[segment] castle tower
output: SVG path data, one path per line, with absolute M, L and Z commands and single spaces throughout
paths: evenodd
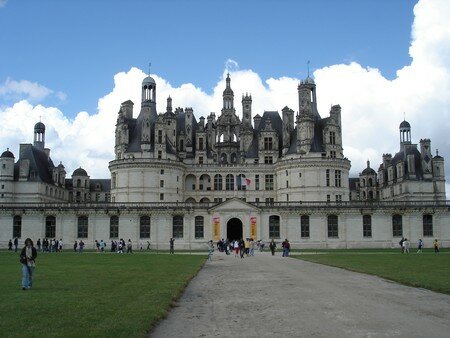
M 3 187 L 0 191 L 0 202 L 11 202 L 13 199 L 13 192 L 14 170 L 14 162 L 15 158 L 12 152 L 10 152 L 9 148 L 1 154 L 0 159 L 0 182 Z
M 400 140 L 400 145 L 401 151 L 404 151 L 404 146 L 406 145 L 410 145 L 411 143 L 411 127 L 409 123 L 405 120 L 400 124 L 399 128 Z
M 45 125 L 41 122 L 39 122 L 35 124 L 34 129 L 34 146 L 39 149 L 42 150 L 44 150 L 45 146 Z
M 234 112 L 234 93 L 232 89 L 231 88 L 230 82 L 231 82 L 230 78 L 230 74 L 228 72 L 226 80 L 226 87 L 223 93 L 223 107 L 222 111 L 223 113 L 228 112 Z
M 141 112 L 139 117 L 142 119 L 141 130 L 141 149 L 144 151 L 150 151 L 151 145 L 151 140 L 154 135 L 152 135 L 152 123 L 156 120 L 157 116 L 156 107 L 156 82 L 152 77 L 148 76 L 142 81 L 142 93 L 141 108 Z
M 245 97 L 243 94 L 242 101 L 242 106 L 243 114 L 242 121 L 243 129 L 251 129 L 252 125 L 252 99 L 251 95 L 246 94 Z

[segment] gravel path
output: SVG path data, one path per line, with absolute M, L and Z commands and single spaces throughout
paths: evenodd
M 213 262 L 207 262 L 205 266 L 191 282 L 177 304 L 166 319 L 160 323 L 149 337 L 272 337 L 276 335 L 280 337 L 450 337 L 450 296 L 421 289 L 404 286 L 376 277 L 311 263 L 292 258 L 273 257 L 266 253 L 258 253 L 254 256 L 242 259 L 216 253 Z

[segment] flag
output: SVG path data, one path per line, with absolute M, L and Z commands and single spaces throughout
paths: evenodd
M 247 178 L 245 178 L 244 181 L 246 186 L 249 186 L 251 184 L 251 180 Z

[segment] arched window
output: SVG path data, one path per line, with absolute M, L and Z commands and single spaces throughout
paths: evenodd
M 17 215 L 13 217 L 13 238 L 21 238 L 21 232 L 22 220 L 22 216 Z
M 177 215 L 178 216 L 173 216 L 173 233 L 172 237 L 175 238 L 183 238 L 183 216 Z
M 369 195 L 368 193 L 369 197 L 367 197 L 371 200 L 374 199 L 373 192 L 374 191 L 369 191 Z
M 80 238 L 88 238 L 88 217 L 86 216 L 79 216 L 78 219 L 78 226 L 77 237 Z
M 309 238 L 310 236 L 310 217 L 307 215 L 302 215 L 300 219 L 301 221 L 301 238 Z
M 195 219 L 195 238 L 197 239 L 204 238 L 204 217 L 202 216 L 196 216 Z
M 327 220 L 328 230 L 328 237 L 331 238 L 338 238 L 338 216 L 336 215 L 329 215 Z
M 369 183 L 369 187 L 372 187 L 373 185 L 373 179 L 371 178 L 369 178 L 368 183 Z
M 222 177 L 220 174 L 216 174 L 214 177 L 214 190 L 222 190 L 222 184 L 223 186 Z
M 47 216 L 45 222 L 45 237 L 48 238 L 55 238 L 56 236 L 56 217 L 54 216 Z
M 220 157 L 221 161 L 219 161 L 223 164 L 227 164 L 228 163 L 227 154 L 223 153 L 222 153 Z
M 269 216 L 269 238 L 280 238 L 280 217 L 277 215 L 273 215 Z
M 119 236 L 119 217 L 115 215 L 110 217 L 110 238 L 118 238 Z
M 363 215 L 363 237 L 372 237 L 372 219 L 371 215 Z
M 396 214 L 392 216 L 392 221 L 393 237 L 402 237 L 403 233 L 402 228 L 402 215 L 400 215 Z
M 237 191 L 238 190 L 246 190 L 247 182 L 245 174 L 239 174 L 236 178 Z
M 140 219 L 140 238 L 150 238 L 150 217 L 148 216 L 141 216 Z
M 234 175 L 230 174 L 229 173 L 226 177 L 226 190 L 234 190 Z

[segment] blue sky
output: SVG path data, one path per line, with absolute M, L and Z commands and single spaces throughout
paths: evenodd
M 284 76 L 301 77 L 306 73 L 306 60 L 311 60 L 311 70 L 334 64 L 356 61 L 363 66 L 378 68 L 386 78 L 394 78 L 396 70 L 411 62 L 408 54 L 415 1 L 404 0 L 282 1 L 113 1 L 99 0 L 89 1 L 31 1 L 9 0 L 0 10 L 0 83 L 8 79 L 32 81 L 67 95 L 64 101 L 52 96 L 47 97 L 45 103 L 62 108 L 66 115 L 72 117 L 81 110 L 95 111 L 98 98 L 109 92 L 113 86 L 113 77 L 117 72 L 129 70 L 133 66 L 146 70 L 148 62 L 152 62 L 152 71 L 162 76 L 175 86 L 190 82 L 210 93 L 222 73 L 226 59 L 236 60 L 241 68 L 252 69 L 263 78 Z

